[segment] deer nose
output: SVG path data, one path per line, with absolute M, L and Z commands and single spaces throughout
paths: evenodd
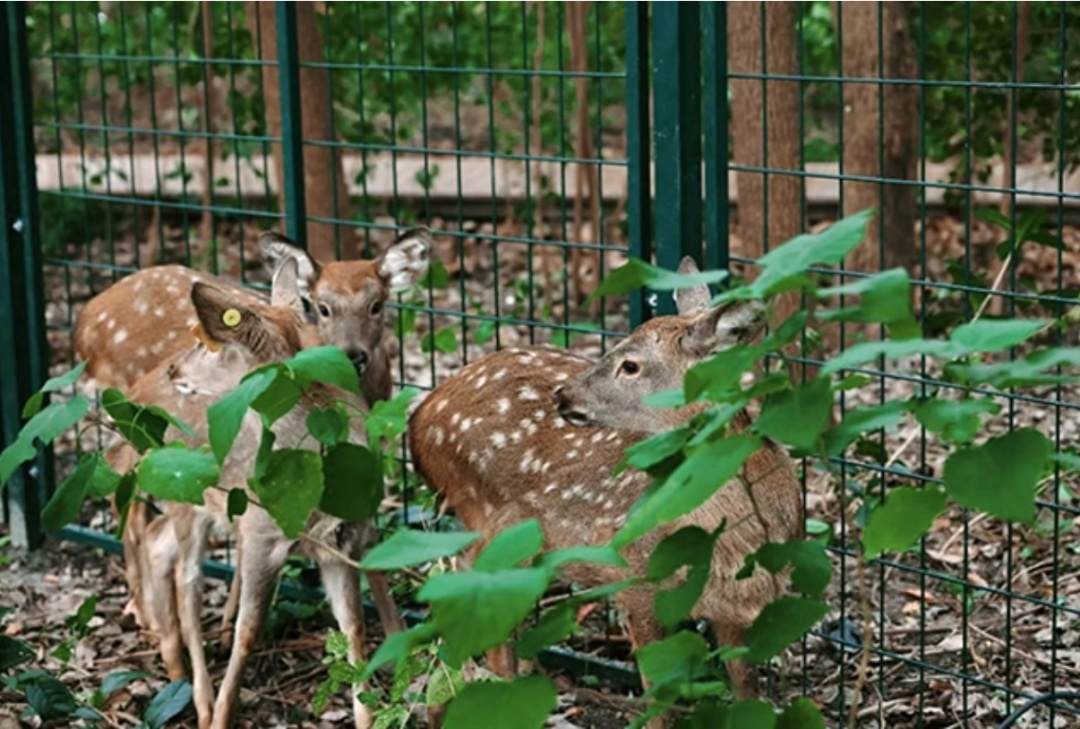
M 557 410 L 562 418 L 574 425 L 581 426 L 586 425 L 589 421 L 587 413 L 574 406 L 566 394 L 563 386 L 558 386 L 553 390 L 552 397 L 553 402 Z
M 360 350 L 350 350 L 346 354 L 359 373 L 365 368 L 368 363 L 369 358 L 367 352 Z

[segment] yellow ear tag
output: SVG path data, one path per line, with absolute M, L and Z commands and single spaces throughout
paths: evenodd
M 205 346 L 209 350 L 213 352 L 219 351 L 220 345 L 212 340 L 206 333 L 201 324 L 197 322 L 190 330 L 197 340 Z
M 242 317 L 240 312 L 236 309 L 231 308 L 224 311 L 222 315 L 222 322 L 230 328 L 235 327 L 240 323 Z

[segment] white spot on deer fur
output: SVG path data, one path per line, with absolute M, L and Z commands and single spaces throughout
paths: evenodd
M 479 377 L 479 378 L 474 385 L 474 388 L 478 390 L 482 389 L 487 383 L 488 379 L 486 375 Z
M 116 320 L 114 319 L 109 319 L 106 325 L 106 328 L 110 330 L 110 331 L 114 329 L 116 325 Z
M 134 307 L 136 314 L 140 316 L 144 316 L 148 313 L 149 309 L 149 302 L 145 299 L 140 298 L 135 301 Z
M 193 316 L 192 316 L 187 319 L 186 324 L 187 327 L 192 327 L 197 323 L 197 319 Z
M 139 347 L 136 351 L 136 357 L 141 358 L 145 358 L 148 353 L 146 347 Z
M 491 434 L 490 439 L 493 445 L 497 448 L 501 448 L 505 447 L 507 440 L 505 435 L 501 432 L 496 431 Z
M 564 501 L 568 501 L 581 495 L 585 488 L 583 484 L 575 484 L 575 485 L 563 491 L 561 496 Z
M 518 430 L 513 430 L 510 434 L 509 438 L 512 443 L 516 444 L 521 442 L 523 438 L 522 432 Z
M 497 404 L 497 409 L 500 414 L 504 414 L 510 411 L 511 405 L 509 398 L 504 397 L 499 400 Z
M 433 440 L 436 445 L 442 445 L 444 441 L 445 435 L 444 431 L 439 426 L 432 426 L 429 432 L 429 440 Z
M 472 418 L 464 418 L 461 422 L 459 428 L 461 432 L 465 432 L 470 429 L 474 422 Z
M 598 443 L 605 437 L 605 433 L 602 431 L 598 431 L 592 435 L 591 439 L 590 439 L 593 444 Z
M 551 482 L 544 488 L 543 493 L 546 494 L 550 493 L 558 488 L 559 484 L 556 482 Z
M 536 434 L 538 431 L 538 427 L 535 422 L 530 421 L 526 419 L 522 421 L 523 427 L 527 435 L 531 436 Z
M 122 343 L 128 338 L 128 333 L 126 329 L 120 329 L 114 334 L 113 338 L 113 342 L 116 346 Z
M 164 348 L 164 344 L 159 341 L 151 345 L 150 348 L 150 353 L 157 355 L 162 353 Z
M 576 459 L 579 454 L 578 449 L 572 449 L 566 453 L 566 458 L 569 460 Z
M 538 401 L 540 398 L 536 391 L 527 386 L 519 389 L 519 399 L 523 401 Z
M 495 451 L 490 448 L 485 448 L 482 453 L 480 459 L 479 466 L 481 469 L 485 469 L 495 457 Z
M 447 405 L 448 401 L 444 398 L 439 400 L 435 405 L 435 412 L 441 412 Z
M 103 323 L 108 317 L 108 311 L 103 311 L 98 314 L 95 321 L 99 324 Z
M 508 372 L 507 368 L 502 368 L 493 375 L 492 378 L 493 381 L 500 381 L 505 377 Z
M 171 296 L 177 296 L 180 294 L 180 290 L 176 286 L 170 285 L 166 287 L 167 294 Z
M 519 471 L 524 474 L 529 472 L 532 468 L 532 464 L 534 460 L 534 449 L 530 448 L 525 451 L 525 452 L 519 465 Z
M 568 440 L 573 440 L 577 437 L 573 432 L 569 432 L 565 434 L 564 435 L 564 439 L 570 441 Z M 574 444 L 577 445 L 581 445 L 579 444 Z
M 451 425 L 455 425 L 455 426 L 459 424 L 461 420 L 461 416 L 460 412 L 456 412 L 451 415 Z
M 167 334 L 167 339 L 170 340 L 175 340 L 177 335 L 176 331 L 169 331 Z
M 605 510 L 611 510 L 614 506 L 613 500 L 609 499 L 603 503 L 602 508 Z
M 494 510 L 493 505 L 489 502 L 484 501 L 484 513 L 486 517 L 490 517 Z
M 583 458 L 587 460 L 592 458 L 595 453 L 595 449 L 588 449 L 584 454 Z
M 570 377 L 566 372 L 561 372 L 554 375 L 554 380 L 561 382 L 566 380 Z
M 533 412 L 533 416 L 534 420 L 539 421 L 543 420 L 546 416 L 546 411 L 542 409 L 538 409 Z
M 559 417 L 554 419 L 554 423 L 553 427 L 557 429 L 562 429 L 566 427 L 566 422 L 563 418 Z
M 609 442 L 614 441 L 619 437 L 618 431 L 613 430 L 606 436 L 605 440 Z
M 153 311 L 155 317 L 160 318 L 165 318 L 165 309 L 162 307 L 155 307 Z

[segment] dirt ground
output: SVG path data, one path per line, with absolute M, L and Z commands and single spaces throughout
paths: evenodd
M 881 492 L 872 470 L 850 467 L 843 503 L 836 480 L 809 463 L 806 473 L 808 516 L 832 526 L 835 573 L 828 597 L 834 610 L 814 634 L 767 669 L 773 696 L 786 699 L 805 693 L 825 708 L 832 726 L 842 721 L 853 698 L 859 703 L 859 727 L 995 727 L 1018 703 L 1003 688 L 1034 694 L 1080 683 L 1080 563 L 1073 537 L 1078 485 L 1070 479 L 1042 491 L 1044 506 L 1034 527 L 1010 527 L 954 509 L 937 520 L 922 552 L 905 553 L 860 571 L 849 549 L 861 526 L 863 495 Z M 6 549 L 1 602 L 16 608 L 1 624 L 6 633 L 40 646 L 37 666 L 53 666 L 48 649 L 64 639 L 62 623 L 89 593 L 101 596 L 91 635 L 80 643 L 64 680 L 75 690 L 93 688 L 108 674 L 122 669 L 150 671 L 154 676 L 116 693 L 107 709 L 116 726 L 133 726 L 152 694 L 165 683 L 162 668 L 145 636 L 119 623 L 125 597 L 120 558 L 66 542 L 29 556 Z M 311 717 L 311 699 L 327 668 L 321 664 L 328 611 L 284 603 L 276 606 L 271 630 L 246 675 L 244 714 L 249 726 L 340 726 L 350 722 L 343 691 L 321 717 Z M 529 255 L 539 256 L 540 247 L 499 244 L 499 271 L 492 270 L 492 246 L 468 234 L 493 232 L 489 224 L 467 224 L 462 239 L 441 241 L 434 257 L 447 262 L 449 287 L 435 291 L 430 302 L 444 311 L 471 310 L 525 318 L 529 308 L 521 295 Z M 107 273 L 86 267 L 49 264 L 46 274 L 50 295 L 47 311 L 55 374 L 70 365 L 69 327 L 83 302 L 111 280 Z M 988 426 L 992 433 L 1029 425 L 1066 445 L 1076 441 L 1076 388 L 1047 389 L 1005 411 Z M 626 725 L 634 710 L 621 691 L 561 681 L 560 723 L 601 729 Z M 1017 279 L 1043 291 L 1080 288 L 1080 230 L 1065 228 L 1060 267 L 1055 249 L 1027 247 L 1017 269 Z M 455 324 L 454 316 L 417 316 L 417 333 L 404 341 L 399 379 L 424 388 L 441 380 L 462 364 L 461 352 L 424 354 L 417 343 L 422 333 Z M 964 228 L 956 218 L 939 217 L 927 224 L 927 280 L 951 281 L 945 260 L 964 260 Z M 915 474 L 940 476 L 945 451 L 935 440 L 915 438 L 895 462 Z M 223 224 L 223 269 L 239 274 L 236 251 L 244 244 L 253 261 L 255 228 Z M 534 307 L 546 322 L 589 321 L 588 311 L 565 303 L 560 290 Z M 849 396 L 866 403 L 909 395 L 913 384 L 901 378 L 887 378 Z M 589 651 L 623 661 L 628 643 L 616 624 L 589 642 Z M 508 324 L 499 328 L 498 345 L 548 341 L 551 334 Z M 861 696 L 855 697 L 860 653 L 854 649 L 867 625 L 874 650 Z M 1076 726 L 1076 716 L 1038 710 L 1017 725 L 1027 727 Z M 594 323 L 615 331 L 626 330 L 625 302 L 615 301 Z M 883 452 L 894 456 L 913 432 L 910 422 L 884 437 Z M 926 295 L 930 313 L 962 310 L 964 302 L 953 296 Z M 207 628 L 212 629 L 225 593 L 220 583 L 211 582 Z M 977 264 L 990 245 L 990 230 L 979 223 L 972 231 Z M 172 220 L 165 225 L 168 255 L 180 255 L 181 228 Z M 132 261 L 134 231 L 115 244 L 117 264 Z M 571 345 L 598 354 L 602 338 L 587 333 Z M 74 260 L 102 260 L 103 247 L 69 251 Z M 468 359 L 497 346 L 495 339 L 480 346 L 469 339 Z M 225 661 L 215 653 L 212 670 L 220 677 Z M 609 269 L 622 259 L 615 250 L 605 258 Z M 918 373 L 917 363 L 901 363 L 896 369 Z M 915 481 L 890 476 L 889 487 Z M 432 220 L 432 227 L 450 229 L 449 221 Z M 498 228 L 500 234 L 513 235 L 513 223 Z M 543 276 L 536 273 L 536 288 L 543 294 Z M 532 270 L 543 271 L 543 261 L 537 256 Z M 0 707 L 13 699 L 0 693 Z

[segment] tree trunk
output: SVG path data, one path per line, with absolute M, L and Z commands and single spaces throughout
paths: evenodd
M 911 180 L 915 177 L 917 158 L 917 98 L 915 86 L 905 85 L 880 85 L 872 83 L 844 84 L 843 165 L 845 175 Z M 907 20 L 908 3 L 834 3 L 832 7 L 835 19 L 838 6 L 842 13 L 841 76 L 876 80 L 880 78 L 912 78 L 915 70 Z M 916 206 L 915 188 L 911 185 L 843 182 L 843 215 L 850 215 L 871 207 L 877 208 L 879 216 L 871 221 L 864 241 L 847 262 L 847 269 L 873 273 L 891 267 L 913 268 L 918 260 L 914 226 Z M 879 36 L 884 42 L 883 54 L 879 46 Z
M 335 148 L 327 146 L 312 146 L 309 142 L 334 141 L 329 69 L 302 67 L 300 73 L 302 132 L 305 143 L 303 155 L 307 216 L 317 218 L 351 220 L 352 214 L 342 167 Z M 357 258 L 360 253 L 353 228 L 329 223 L 309 222 L 307 226 L 308 250 L 316 258 L 325 261 L 336 259 L 340 235 L 340 258 Z M 277 60 L 275 6 L 273 2 L 254 2 L 250 0 L 246 5 L 248 24 L 253 36 L 259 38 L 261 58 L 265 61 Z M 314 3 L 296 3 L 296 9 L 299 56 L 302 63 L 325 63 L 322 39 L 316 21 Z M 264 65 L 262 69 L 268 136 L 280 137 L 282 132 L 281 104 L 278 68 L 273 65 Z M 272 144 L 275 169 L 279 183 L 279 194 L 284 195 L 284 162 L 279 144 Z
M 797 82 L 735 78 L 732 82 L 732 121 L 735 163 L 741 166 L 766 167 L 776 170 L 799 170 L 799 86 Z M 728 5 L 728 30 L 730 53 L 730 70 L 735 73 L 797 74 L 796 3 L 733 2 Z M 746 246 L 745 255 L 754 259 L 801 233 L 802 182 L 799 176 L 739 172 L 736 179 L 738 203 L 738 232 Z M 774 318 L 778 324 L 802 308 L 801 296 L 788 294 L 779 297 L 774 306 Z M 766 15 L 763 29 L 761 16 L 764 6 Z M 747 276 L 753 278 L 758 273 L 752 269 Z M 762 54 L 762 39 L 768 39 Z

